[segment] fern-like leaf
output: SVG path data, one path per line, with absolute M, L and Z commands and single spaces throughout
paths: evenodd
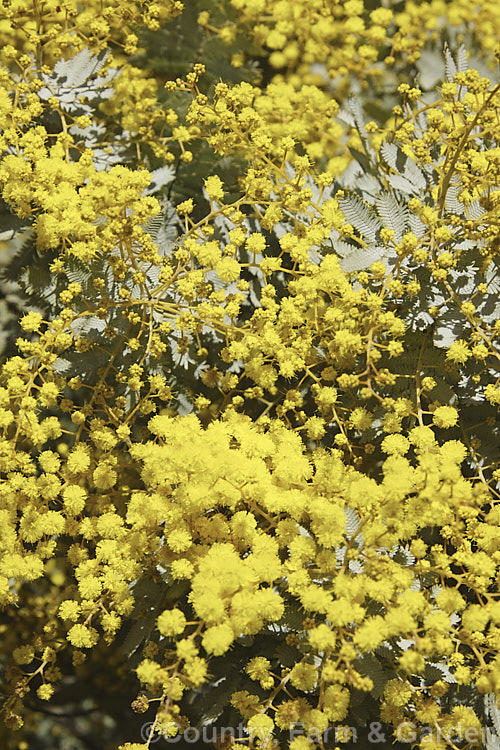
M 84 48 L 68 60 L 61 60 L 56 63 L 54 67 L 54 73 L 57 78 L 68 87 L 77 87 L 81 86 L 91 77 L 99 72 L 102 68 L 107 57 L 108 52 L 93 53 L 89 48 Z
M 393 193 L 388 191 L 383 191 L 377 195 L 375 200 L 378 213 L 385 227 L 392 229 L 395 233 L 395 237 L 396 243 L 400 241 L 407 227 L 408 219 L 408 212 L 406 208 L 399 203 Z
M 382 226 L 379 219 L 362 200 L 355 195 L 348 195 L 339 201 L 340 207 L 346 218 L 360 234 L 370 241 L 374 241 L 378 231 Z

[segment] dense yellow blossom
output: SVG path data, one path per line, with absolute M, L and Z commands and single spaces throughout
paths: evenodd
M 477 438 L 467 398 L 477 384 L 478 421 L 497 431 L 499 330 L 494 298 L 499 249 L 500 99 L 496 84 L 471 67 L 449 75 L 429 104 L 421 88 L 400 79 L 447 23 L 477 37 L 478 50 L 489 65 L 500 27 L 497 6 L 486 1 L 471 14 L 471 3 L 436 1 L 369 8 L 362 0 L 328 4 L 319 0 L 231 0 L 202 12 L 198 24 L 230 47 L 242 34 L 269 64 L 267 80 L 217 81 L 206 95 L 199 90 L 203 64 L 160 89 L 159 82 L 126 59 L 137 52 L 141 27 L 154 33 L 183 10 L 181 2 L 122 4 L 4 1 L 0 15 L 0 188 L 6 219 L 31 230 L 35 260 L 48 278 L 44 312 L 26 311 L 19 320 L 18 354 L 2 362 L 0 376 L 0 604 L 11 627 L 3 629 L 7 731 L 22 727 L 21 700 L 32 689 L 40 701 L 50 701 L 70 667 L 88 674 L 103 660 L 120 679 L 118 648 L 133 661 L 133 675 L 142 691 L 132 705 L 139 714 L 155 704 L 154 728 L 175 734 L 189 721 L 181 713 L 194 691 L 209 691 L 235 660 L 241 681 L 227 701 L 243 717 L 255 747 L 299 722 L 312 733 L 346 721 L 365 693 L 380 697 L 380 719 L 396 729 L 403 720 L 445 729 L 482 728 L 473 708 L 443 703 L 453 684 L 489 696 L 500 692 L 500 645 L 498 463 Z M 86 49 L 112 52 L 100 72 L 111 75 L 109 96 L 78 115 L 46 83 L 58 62 Z M 386 84 L 399 98 L 389 122 L 369 122 L 363 130 L 343 109 L 354 75 L 362 88 Z M 378 210 L 383 221 L 372 232 L 371 168 L 386 192 L 397 177 L 408 193 L 403 230 L 390 211 Z M 154 188 L 157 163 L 174 182 L 179 165 L 191 168 L 198 185 L 175 197 Z M 364 199 L 338 184 L 354 157 L 367 162 Z M 426 183 L 420 191 L 397 171 L 403 158 L 409 176 Z M 295 738 L 291 750 L 310 748 L 308 738 Z M 433 300 L 416 316 L 427 286 Z M 234 70 L 243 65 L 243 51 L 232 58 Z M 96 130 L 92 148 L 81 134 Z M 182 392 L 178 372 L 182 367 L 187 384 Z M 358 259 L 349 271 L 347 250 Z M 219 25 L 219 5 L 229 12 Z

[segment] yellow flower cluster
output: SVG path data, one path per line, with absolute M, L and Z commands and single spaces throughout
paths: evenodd
M 49 68 L 59 60 L 87 45 L 96 50 L 103 49 L 111 42 L 128 54 L 135 53 L 138 39 L 134 31 L 141 26 L 155 31 L 160 25 L 180 14 L 185 6 L 178 0 L 168 0 L 164 2 L 122 4 L 114 0 L 86 2 L 84 8 L 75 0 L 50 0 L 40 3 L 35 0 L 8 0 L 2 4 L 0 15 L 0 63 L 9 67 L 13 60 L 23 55 L 28 65 L 30 56 L 34 53 L 39 63 Z
M 94 661 L 106 660 L 122 629 L 144 614 L 148 624 L 130 649 L 142 691 L 132 706 L 140 713 L 157 707 L 154 727 L 169 733 L 187 724 L 185 693 L 211 689 L 215 669 L 238 652 L 243 683 L 229 699 L 252 733 L 278 734 L 300 722 L 307 730 L 324 729 L 348 719 L 352 696 L 380 694 L 380 719 L 396 728 L 404 719 L 449 730 L 481 725 L 472 708 L 442 705 L 453 681 L 482 695 L 500 693 L 500 567 L 498 466 L 463 417 L 462 378 L 475 384 L 492 428 L 500 401 L 499 324 L 488 308 L 499 251 L 500 88 L 471 68 L 454 74 L 429 105 L 418 89 L 402 83 L 385 151 L 375 124 L 363 139 L 335 119 L 340 105 L 310 68 L 323 63 L 329 77 L 376 74 L 380 49 L 414 61 L 439 14 L 462 24 L 467 5 L 432 1 L 421 9 L 409 1 L 400 14 L 381 6 L 368 13 L 360 0 L 346 2 L 231 0 L 235 19 L 217 30 L 204 13 L 199 23 L 228 42 L 242 29 L 270 51 L 269 62 L 279 72 L 268 84 L 218 82 L 210 98 L 197 88 L 203 65 L 166 86 L 166 95 L 189 94 L 187 114 L 159 104 L 157 82 L 119 56 L 113 94 L 90 116 L 73 116 L 55 96 L 40 96 L 54 62 L 82 46 L 122 45 L 126 56 L 135 50 L 133 27 L 155 28 L 181 11 L 181 3 L 89 3 L 80 13 L 72 3 L 10 1 L 3 4 L 0 32 L 6 68 L 0 69 L 0 191 L 7 208 L 33 230 L 35 258 L 48 261 L 51 290 L 45 307 L 22 314 L 16 355 L 5 359 L 0 373 L 0 603 L 9 624 L 1 654 L 6 670 L 4 711 L 9 732 L 23 725 L 21 700 L 33 687 L 39 700 L 51 700 L 69 660 L 88 677 Z M 369 231 L 357 229 L 356 214 L 373 217 L 375 204 L 356 196 L 354 216 L 336 178 L 349 163 L 348 148 L 365 148 L 386 192 L 396 179 L 411 193 L 404 230 L 386 210 L 375 233 L 380 255 L 372 259 Z M 150 152 L 168 165 L 170 143 L 178 144 L 180 162 L 193 163 L 192 140 L 220 159 L 221 174 L 204 174 L 196 196 L 183 196 L 171 225 L 176 238 L 162 243 L 153 221 L 166 217 L 152 188 Z M 103 128 L 102 152 L 119 140 L 138 155 L 135 164 L 103 164 L 77 134 L 94 125 Z M 463 327 L 437 354 L 431 338 L 452 319 Z M 382 649 L 391 666 L 380 686 L 366 666 Z M 421 333 L 412 316 L 425 284 L 432 294 Z M 498 25 L 480 9 L 478 30 L 489 50 Z M 425 185 L 420 192 L 395 167 L 404 158 Z M 343 271 L 347 249 L 361 257 L 361 271 Z M 232 158 L 240 171 L 231 186 L 223 171 Z M 185 363 L 185 393 L 174 376 Z M 475 268 L 469 287 L 458 275 Z M 291 750 L 304 750 L 309 741 L 296 741 Z M 18 21 L 29 18 L 22 37 Z
M 303 82 L 317 83 L 321 75 L 311 73 L 310 67 L 312 63 L 323 63 L 329 76 L 333 78 L 351 72 L 363 77 L 377 59 L 379 46 L 388 43 L 387 27 L 393 22 L 393 12 L 385 8 L 378 8 L 367 14 L 362 0 L 350 0 L 346 3 L 327 5 L 321 1 L 307 3 L 302 0 L 283 0 L 277 3 L 269 10 L 264 3 L 244 0 L 231 0 L 231 4 L 238 12 L 236 24 L 241 25 L 250 32 L 257 43 L 268 48 L 270 65 L 277 70 L 287 70 L 289 80 L 294 86 Z M 227 33 L 227 26 L 220 33 Z
M 205 96 L 199 96 L 191 105 L 187 119 L 188 123 L 197 126 L 212 148 L 221 154 L 240 153 L 256 167 L 265 168 L 267 176 L 270 161 L 281 167 L 285 160 L 290 161 L 296 156 L 294 146 L 296 142 L 301 144 L 313 161 L 329 156 L 328 171 L 341 172 L 349 162 L 345 145 L 341 139 L 343 129 L 333 118 L 339 108 L 338 102 L 316 85 L 309 84 L 296 89 L 288 79 L 274 81 L 264 89 L 245 82 L 230 88 L 222 82 L 216 86 L 214 100 L 209 102 Z M 306 160 L 303 164 L 303 169 L 310 165 Z M 263 185 L 267 187 L 267 180 L 262 178 Z M 315 117 L 311 119 L 311 111 L 315 112 Z
M 230 0 L 230 4 L 237 12 L 236 19 L 215 28 L 207 12 L 200 13 L 199 24 L 216 33 L 228 44 L 241 32 L 248 34 L 265 52 L 278 78 L 285 78 L 297 88 L 305 83 L 324 85 L 325 74 L 332 79 L 353 74 L 365 85 L 368 76 L 383 77 L 380 65 L 381 51 L 385 52 L 384 62 L 390 66 L 401 56 L 412 62 L 418 59 L 422 49 L 429 38 L 435 40 L 447 24 L 474 35 L 479 49 L 491 51 L 497 47 L 500 19 L 495 2 L 487 2 L 475 7 L 467 0 L 452 2 L 445 0 L 432 0 L 422 3 L 407 0 L 397 10 L 393 10 L 394 3 L 372 9 L 372 5 L 362 0 L 351 0 L 341 3 L 326 3 L 321 0 L 281 0 L 270 7 L 262 0 Z M 311 70 L 311 64 L 324 66 L 324 73 Z
M 20 663 L 35 658 L 50 673 L 65 650 L 63 635 L 75 650 L 91 649 L 101 637 L 111 638 L 134 605 L 129 586 L 146 566 L 170 570 L 173 577 L 188 584 L 187 600 L 158 614 L 159 650 L 141 660 L 136 675 L 147 689 L 162 697 L 163 710 L 170 710 L 185 690 L 208 680 L 208 659 L 226 653 L 240 637 L 259 633 L 267 622 L 280 622 L 291 596 L 310 618 L 304 655 L 293 668 L 275 675 L 268 660 L 252 657 L 246 672 L 264 687 L 300 703 L 298 716 L 307 720 L 309 710 L 324 724 L 345 718 L 351 689 L 369 690 L 372 685 L 352 664 L 358 653 L 370 652 L 387 639 L 407 638 L 414 644 L 401 655 L 396 667 L 401 679 L 422 671 L 425 660 L 461 653 L 461 660 L 450 661 L 452 672 L 462 685 L 475 679 L 484 693 L 499 690 L 500 674 L 495 661 L 476 661 L 475 653 L 496 654 L 499 645 L 500 601 L 489 591 L 500 565 L 496 510 L 482 511 L 489 499 L 484 487 L 462 478 L 460 468 L 466 449 L 454 440 L 437 447 L 431 428 L 416 428 L 408 435 L 416 456 L 414 463 L 396 452 L 385 460 L 381 483 L 343 465 L 339 451 L 319 450 L 308 456 L 299 437 L 277 421 L 258 429 L 249 418 L 231 412 L 204 430 L 194 415 L 183 417 L 158 414 L 147 422 L 151 440 L 123 446 L 112 429 L 96 419 L 91 431 L 91 443 L 75 447 L 62 459 L 42 443 L 32 456 L 3 442 L 3 469 L 11 473 L 5 487 L 2 532 L 1 595 L 4 606 L 16 602 L 23 582 L 41 577 L 62 533 L 75 539 L 67 554 L 65 584 L 60 588 L 45 629 L 59 645 L 44 660 L 44 641 L 26 656 L 20 644 L 16 653 Z M 257 698 L 250 710 L 235 696 L 235 704 L 247 719 L 262 719 L 262 711 L 282 728 L 290 725 L 285 702 L 275 707 Z M 386 687 L 383 715 L 389 722 L 406 716 L 400 690 L 393 695 Z M 423 528 L 437 528 L 451 546 L 436 544 L 427 550 L 417 535 Z M 424 708 L 430 706 L 426 688 L 411 687 L 416 719 L 425 721 Z M 115 482 L 118 467 L 136 476 L 129 499 Z M 468 587 L 484 604 L 466 603 L 456 587 Z M 318 703 L 300 697 L 317 683 L 323 686 Z M 448 582 L 437 595 L 425 584 L 429 577 Z M 309 661 L 310 648 L 324 657 L 320 672 Z M 367 611 L 368 600 L 378 602 L 380 614 L 372 615 Z M 349 527 L 349 513 L 355 511 L 357 528 Z M 468 656 L 462 650 L 464 644 L 474 644 Z M 46 440 L 61 434 L 52 428 Z M 44 470 L 37 476 L 35 461 Z
M 382 84 L 391 75 L 394 87 L 406 80 L 404 65 L 418 60 L 427 42 L 434 41 L 451 25 L 471 37 L 490 65 L 500 30 L 500 17 L 494 1 L 471 7 L 469 0 L 458 2 L 432 0 L 423 3 L 406 0 L 402 8 L 372 7 L 362 0 L 328 4 L 320 0 L 280 0 L 271 6 L 260 0 L 227 0 L 224 12 L 220 7 L 200 13 L 198 21 L 209 37 L 216 35 L 227 45 L 234 45 L 236 39 L 244 38 L 256 43 L 274 73 L 269 84 L 253 88 L 251 109 L 244 105 L 238 116 L 238 127 L 231 127 L 226 119 L 227 109 L 220 103 L 211 119 L 215 126 L 211 143 L 229 148 L 243 135 L 247 139 L 247 128 L 255 142 L 243 144 L 247 156 L 260 147 L 266 150 L 274 134 L 290 135 L 301 142 L 313 161 L 328 159 L 328 170 L 341 172 L 347 165 L 346 143 L 330 113 L 347 97 L 353 76 L 362 87 Z M 231 61 L 238 67 L 244 63 L 245 53 L 236 53 Z M 349 145 L 357 147 L 357 131 L 350 132 Z M 235 86 L 230 96 L 241 98 Z M 233 97 L 228 103 L 232 112 L 235 102 Z M 264 124 L 258 116 L 264 114 Z

